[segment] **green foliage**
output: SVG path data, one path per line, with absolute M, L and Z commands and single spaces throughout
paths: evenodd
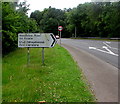
M 41 31 L 42 30 L 43 32 L 47 32 L 54 33 L 56 36 L 58 33 L 58 25 L 62 25 L 64 28 L 65 26 L 66 21 L 65 23 L 66 16 L 65 18 L 65 12 L 59 9 L 57 9 L 49 7 L 50 8 L 45 8 L 44 11 L 41 12 L 37 10 L 31 13 L 30 18 L 32 18 L 36 20 L 38 25 Z M 67 35 L 66 31 L 67 33 L 66 29 L 64 32 L 63 30 L 63 34 L 66 34 Z
M 73 9 L 74 10 L 70 11 L 67 18 L 68 18 L 68 24 L 67 28 L 71 33 L 72 34 L 74 30 L 75 26 L 77 29 L 77 36 L 80 37 L 84 36 L 85 37 L 91 37 L 89 36 L 96 37 L 119 37 L 120 32 L 119 34 L 120 24 L 119 25 L 120 17 L 120 2 L 113 3 L 107 2 L 100 2 L 96 3 L 95 2 L 91 3 L 87 3 L 78 5 L 78 7 Z
M 2 46 L 3 50 L 3 55 L 8 53 L 17 48 L 17 39 L 18 33 L 21 33 L 28 32 L 29 29 L 29 32 L 37 32 L 38 30 L 37 24 L 36 21 L 30 18 L 29 19 L 25 12 L 19 11 L 23 8 L 21 7 L 20 9 L 16 10 L 13 3 L 6 2 L 2 2 L 2 36 L 3 48 Z
M 15 3 L 11 3 L 6 2 L 2 3 L 2 20 L 3 44 L 3 54 L 7 53 L 16 48 L 17 46 L 17 35 L 18 33 L 35 32 L 48 32 L 52 33 L 55 35 L 59 34 L 58 30 L 58 26 L 63 26 L 62 37 L 66 37 L 68 38 L 74 36 L 75 32 L 75 27 L 76 29 L 77 37 L 110 37 L 108 38 L 115 37 L 119 37 L 120 31 L 120 2 L 95 2 L 80 4 L 75 8 L 71 9 L 67 9 L 65 8 L 64 10 L 53 8 L 52 7 L 46 8 L 42 11 L 37 10 L 31 13 L 30 18 L 28 18 L 27 13 L 29 9 L 29 5 L 26 4 L 26 2 L 21 3 L 17 6 L 20 7 L 16 10 L 15 8 L 17 4 Z
M 27 14 L 27 11 L 30 10 L 29 7 L 30 6 L 25 3 L 27 2 L 20 2 L 20 4 L 16 5 L 20 8 L 18 10 L 19 12 Z
M 79 4 L 76 8 L 70 9 L 71 8 L 67 9 L 66 8 L 63 10 L 52 8 L 50 7 L 41 12 L 37 10 L 37 11 L 32 12 L 30 17 L 35 19 L 36 20 L 39 27 L 43 32 L 51 32 L 55 34 L 55 35 L 58 33 L 57 28 L 58 25 L 62 25 L 64 28 L 64 30 L 62 32 L 62 37 L 71 37 L 75 32 L 75 28 L 77 29 L 76 34 L 77 32 L 77 37 L 114 37 L 118 37 L 120 33 L 118 32 L 120 28 L 120 23 L 119 25 L 120 19 L 120 2 L 115 2 L 117 3 L 111 2 L 92 2 L 90 3 Z

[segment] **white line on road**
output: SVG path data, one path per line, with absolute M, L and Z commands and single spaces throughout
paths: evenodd
M 107 48 L 109 47 L 103 46 L 103 48 L 107 50 L 110 54 L 117 56 L 119 55 L 114 53 L 109 49 Z
M 89 49 L 96 49 L 96 47 L 89 47 Z
M 106 41 L 106 43 L 110 44 L 111 42 Z
M 107 51 L 102 50 L 95 47 L 89 47 L 89 49 L 92 49 L 100 51 L 106 53 L 116 56 L 118 56 L 118 54 L 116 54 L 111 51 L 105 46 L 102 47 L 105 48 Z
M 108 47 L 112 49 L 115 49 L 118 50 L 118 48 L 111 47 L 110 45 L 107 45 L 110 44 L 111 42 L 103 42 L 103 44 L 105 44 Z M 107 44 L 107 43 L 109 43 Z

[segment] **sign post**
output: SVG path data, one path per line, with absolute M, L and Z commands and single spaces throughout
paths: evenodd
M 28 49 L 27 60 L 27 65 L 29 65 L 30 61 L 30 50 L 28 46 L 27 51 Z M 28 28 L 28 32 L 29 34 L 29 30 Z
M 58 26 L 58 31 L 60 31 L 60 47 L 61 45 L 61 32 L 63 29 L 63 27 L 62 26 Z
M 28 48 L 27 60 L 27 64 L 29 64 L 30 60 L 30 51 L 28 46 L 27 50 Z
M 44 46 L 42 49 L 42 63 L 44 66 Z
M 56 39 L 54 35 L 51 33 L 19 33 L 18 36 L 18 47 L 22 47 L 20 48 L 25 47 L 27 47 L 28 49 L 27 61 L 29 64 L 30 58 L 30 54 L 29 56 L 30 52 L 29 49 L 30 47 L 34 47 L 35 49 L 35 47 L 38 48 L 38 47 L 41 48 L 42 48 L 42 62 L 44 65 L 44 48 L 47 48 L 54 47 L 56 43 Z
M 61 44 L 61 30 L 60 32 L 60 46 Z

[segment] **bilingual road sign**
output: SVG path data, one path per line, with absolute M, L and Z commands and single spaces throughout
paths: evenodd
M 63 27 L 62 26 L 58 26 L 58 30 L 61 31 L 63 30 Z
M 18 36 L 18 47 L 54 47 L 54 46 L 56 43 L 56 39 L 54 35 L 52 34 L 54 33 L 19 33 Z

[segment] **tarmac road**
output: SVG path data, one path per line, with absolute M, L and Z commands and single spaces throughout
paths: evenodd
M 93 40 L 67 39 L 62 39 L 61 42 L 62 43 L 61 46 L 62 46 L 68 50 L 78 64 L 82 70 L 87 79 L 91 86 L 91 88 L 96 97 L 98 103 L 99 102 L 118 102 L 118 65 L 118 43 L 116 42 L 101 41 Z M 59 41 L 58 42 L 59 44 Z
M 89 40 L 81 40 L 77 39 L 79 40 L 75 39 L 62 39 L 62 43 L 64 43 L 64 44 L 79 48 L 79 49 L 84 50 L 90 53 L 91 54 L 92 54 L 97 57 L 108 63 L 112 64 L 113 66 L 118 67 L 118 42 L 111 42 L 105 41 Z

